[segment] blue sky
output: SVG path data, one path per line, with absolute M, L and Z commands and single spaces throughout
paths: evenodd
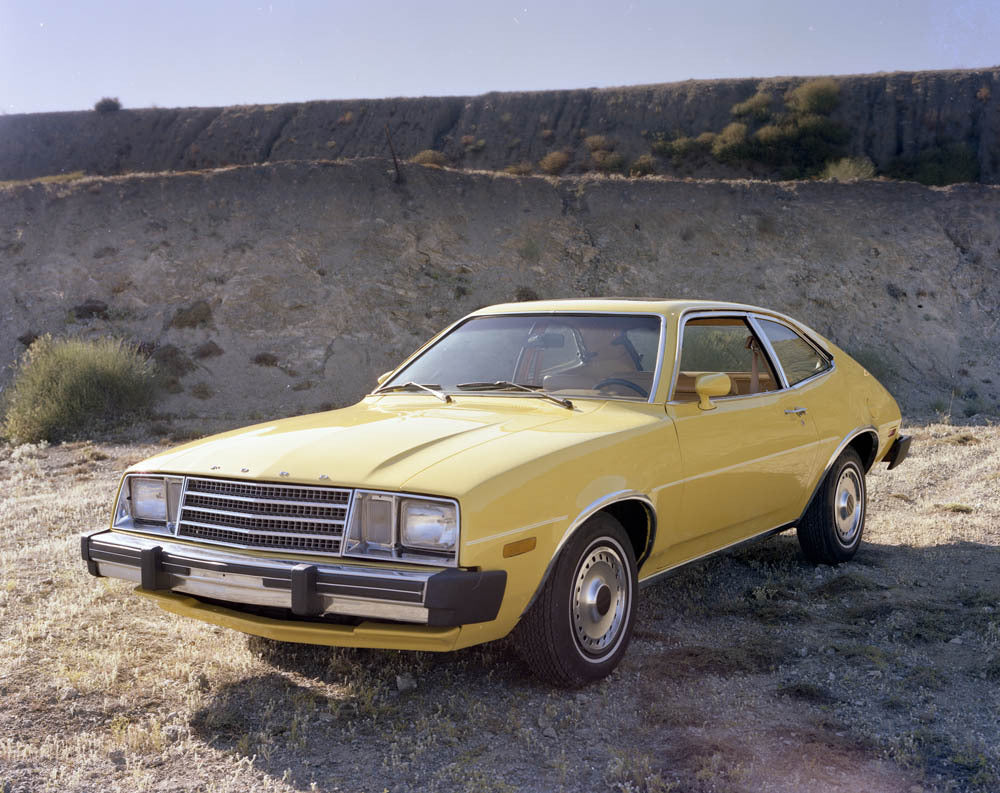
M 867 73 L 879 71 L 989 67 L 1000 64 L 1000 0 L 769 0 L 707 0 L 624 2 L 583 0 L 579 3 L 429 0 L 425 2 L 282 0 L 243 2 L 236 0 L 103 0 L 0 0 L 0 113 L 88 109 L 102 96 L 118 96 L 125 107 L 205 106 L 364 97 L 479 94 L 490 91 L 531 90 L 669 82 L 698 78 Z

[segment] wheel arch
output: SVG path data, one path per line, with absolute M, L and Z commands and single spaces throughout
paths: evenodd
M 874 464 L 879 445 L 879 441 L 877 433 L 874 429 L 868 429 L 860 432 L 849 440 L 847 446 L 854 448 L 858 453 L 865 467 L 865 472 L 868 473 Z M 844 451 L 840 448 L 837 455 L 838 457 Z M 832 466 L 833 461 L 828 465 Z
M 611 515 L 621 524 L 632 546 L 636 560 L 636 567 L 638 571 L 651 553 L 656 535 L 656 513 L 651 499 L 643 494 L 636 492 L 619 492 L 607 496 L 594 502 L 582 511 L 572 522 L 560 540 L 533 594 L 522 611 L 522 615 L 530 609 L 545 585 L 565 545 L 590 518 L 602 512 Z
M 796 523 L 800 522 L 818 495 L 823 484 L 832 467 L 847 448 L 854 448 L 861 458 L 866 474 L 874 464 L 878 448 L 878 435 L 876 430 L 872 425 L 856 428 L 844 437 L 826 463 L 800 516 Z

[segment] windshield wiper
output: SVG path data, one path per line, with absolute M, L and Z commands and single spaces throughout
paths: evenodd
M 573 405 L 570 400 L 557 397 L 542 390 L 540 386 L 529 386 L 509 381 L 495 381 L 493 382 L 472 382 L 457 384 L 456 388 L 467 390 L 477 390 L 481 391 L 494 390 L 518 390 L 545 399 L 568 409 L 573 409 Z
M 417 389 L 427 392 L 447 403 L 451 403 L 452 400 L 450 396 L 437 388 L 411 381 L 405 383 L 391 385 L 378 388 L 372 393 L 376 394 L 394 391 Z

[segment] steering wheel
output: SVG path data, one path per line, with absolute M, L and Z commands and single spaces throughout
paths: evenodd
M 649 393 L 639 385 L 633 382 L 623 378 L 611 377 L 613 378 L 607 378 L 601 381 L 594 386 L 594 390 L 599 390 L 604 387 L 615 385 L 626 387 L 636 392 L 644 398 L 648 398 Z

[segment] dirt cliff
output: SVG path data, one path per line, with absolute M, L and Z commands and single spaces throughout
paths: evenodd
M 652 295 L 739 300 L 781 309 L 809 323 L 855 354 L 892 388 L 910 416 L 937 410 L 1000 415 L 1000 187 L 977 185 L 929 188 L 910 183 L 870 182 L 857 184 L 690 181 L 588 177 L 553 179 L 404 166 L 405 182 L 394 183 L 391 161 L 370 159 L 347 163 L 283 162 L 192 173 L 88 178 L 68 184 L 35 184 L 0 188 L 0 366 L 11 362 L 34 333 L 120 334 L 145 344 L 174 378 L 163 408 L 181 416 L 227 418 L 271 416 L 350 402 L 372 387 L 376 377 L 444 325 L 481 305 L 515 299 L 585 295 Z
M 626 167 L 660 139 L 720 130 L 733 120 L 732 107 L 762 90 L 774 96 L 776 102 L 803 77 L 700 81 L 618 88 L 487 94 L 483 96 L 336 101 L 220 108 L 155 109 L 0 116 L 0 181 L 80 171 L 91 174 L 183 170 L 262 162 L 389 156 L 386 126 L 399 156 L 406 158 L 426 148 L 442 151 L 454 166 L 497 170 L 514 163 L 534 163 L 550 152 L 563 149 L 572 155 L 570 172 L 592 168 L 585 142 L 589 135 L 607 135 Z M 830 119 L 848 130 L 842 153 L 869 156 L 881 171 L 958 143 L 977 161 L 980 182 L 1000 181 L 1000 68 L 983 70 L 898 73 L 839 77 L 840 100 Z M 700 176 L 748 176 L 746 167 L 708 163 L 679 167 L 668 158 L 660 158 L 660 172 Z

